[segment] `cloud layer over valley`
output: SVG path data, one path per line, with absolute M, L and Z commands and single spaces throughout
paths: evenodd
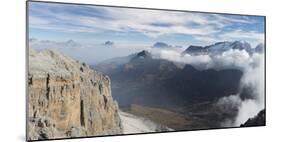
M 264 53 L 253 53 L 251 56 L 246 50 L 231 49 L 221 54 L 212 55 L 210 54 L 193 56 L 188 54 L 182 55 L 180 52 L 168 50 L 161 50 L 153 49 L 151 51 L 155 58 L 159 58 L 168 60 L 173 61 L 179 63 L 189 64 L 201 70 L 212 69 L 220 70 L 223 69 L 238 69 L 244 72 L 240 82 L 240 93 L 236 94 L 231 94 L 230 93 L 228 97 L 224 97 L 218 100 L 217 105 L 223 113 L 234 113 L 235 117 L 234 119 L 225 120 L 222 124 L 222 126 L 239 126 L 250 118 L 255 116 L 260 110 L 264 109 L 264 83 L 265 79 L 264 72 Z M 244 91 L 248 89 L 251 91 L 246 92 Z M 234 111 L 237 110 L 237 112 Z

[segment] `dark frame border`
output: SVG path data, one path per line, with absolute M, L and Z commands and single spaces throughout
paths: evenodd
M 266 125 L 266 72 L 266 49 L 267 51 L 266 44 L 266 16 L 264 15 L 241 14 L 226 13 L 220 12 L 208 12 L 200 11 L 178 10 L 169 9 L 155 8 L 134 7 L 126 6 L 115 6 L 111 5 L 91 4 L 82 3 L 66 2 L 45 1 L 35 0 L 26 0 L 26 4 L 25 31 L 26 40 L 25 38 L 26 49 L 25 56 L 26 54 L 25 69 L 25 78 L 26 76 L 25 84 L 26 92 L 25 90 L 26 96 L 25 94 L 26 100 L 25 99 L 26 107 L 26 128 L 25 133 L 26 141 L 41 141 L 62 140 L 72 139 L 91 138 L 101 137 L 120 136 L 140 135 L 147 134 L 156 134 L 167 133 L 184 132 L 194 131 L 207 130 L 220 130 L 238 128 L 248 128 L 261 127 L 265 127 Z M 47 3 L 52 4 L 60 4 L 77 5 L 94 6 L 111 8 L 109 7 L 122 8 L 136 9 L 151 10 L 169 11 L 184 12 L 196 13 L 215 14 L 229 15 L 246 16 L 252 16 L 263 17 L 264 19 L 264 97 L 265 121 L 265 125 L 254 126 L 246 127 L 222 127 L 216 128 L 200 129 L 178 130 L 173 131 L 155 132 L 138 133 L 128 134 L 105 135 L 96 136 L 78 137 L 72 137 L 58 138 L 39 140 L 28 140 L 28 133 L 29 129 L 28 128 L 29 98 L 28 93 L 29 95 L 28 83 L 29 61 L 29 2 Z

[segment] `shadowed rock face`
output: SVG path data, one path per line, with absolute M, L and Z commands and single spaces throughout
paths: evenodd
M 245 123 L 240 125 L 241 127 L 245 127 L 260 126 L 265 126 L 265 109 L 264 109 L 260 111 L 255 117 L 248 119 Z
M 89 66 L 85 64 L 81 64 L 77 61 L 53 51 L 45 50 L 40 52 L 30 49 L 29 54 L 29 62 L 28 85 L 29 92 L 28 97 L 28 140 L 49 139 L 71 137 L 77 137 L 103 135 L 114 134 L 118 134 L 122 133 L 122 127 L 120 118 L 118 112 L 118 104 L 112 99 L 111 92 L 111 83 L 110 78 L 89 68 Z

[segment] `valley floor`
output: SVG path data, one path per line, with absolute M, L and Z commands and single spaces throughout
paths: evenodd
M 155 132 L 168 131 L 172 131 L 174 130 L 167 127 L 157 124 L 148 119 L 136 116 L 135 115 L 120 111 L 120 115 L 123 126 L 123 133 L 126 134 L 142 133 Z

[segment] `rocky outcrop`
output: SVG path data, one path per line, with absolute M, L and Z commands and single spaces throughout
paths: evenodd
M 255 117 L 251 118 L 248 119 L 245 123 L 240 125 L 241 127 L 245 127 L 260 126 L 265 126 L 265 109 L 264 109 L 260 111 Z
M 117 104 L 113 99 L 111 95 L 111 83 L 109 77 L 93 70 L 87 65 L 84 63 L 82 64 L 77 61 L 51 50 L 36 51 L 30 48 L 29 53 L 28 92 L 28 140 L 48 139 L 72 137 L 94 136 L 101 135 L 119 134 L 122 133 L 122 127 Z

